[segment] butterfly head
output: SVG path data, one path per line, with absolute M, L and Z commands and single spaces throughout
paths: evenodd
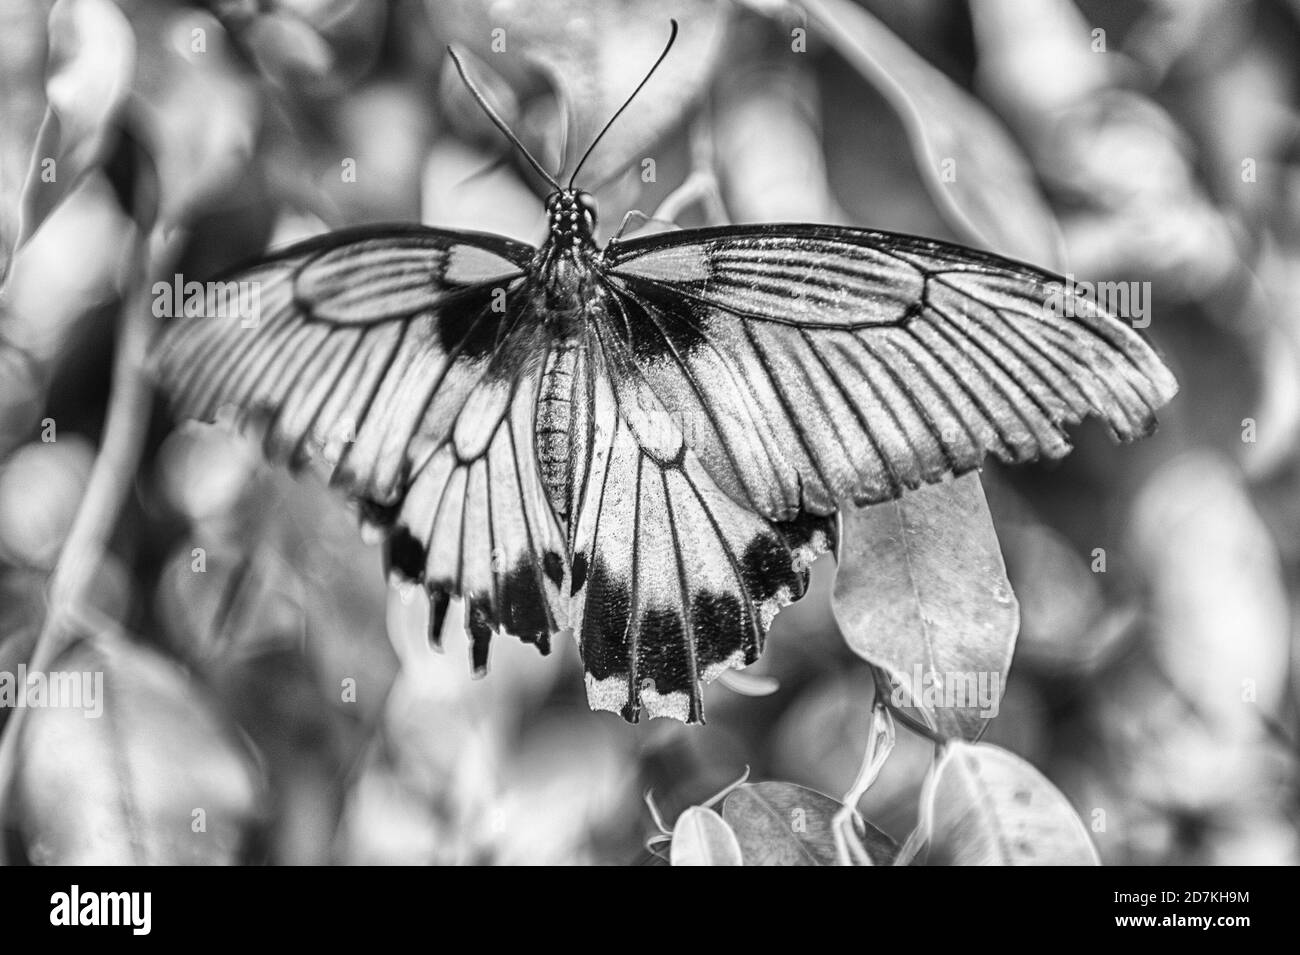
M 563 186 L 529 151 L 470 79 L 458 54 L 449 46 L 448 52 L 462 80 L 483 111 L 533 168 L 554 190 L 546 200 L 550 231 L 550 245 L 562 251 L 573 252 L 595 245 L 593 236 L 596 225 L 596 205 L 592 195 L 573 186 L 586 162 L 610 128 L 643 88 L 667 56 L 675 41 L 678 31 L 678 21 L 670 19 L 671 31 L 666 45 L 641 81 L 595 136 L 574 167 L 567 186 Z
M 593 244 L 593 236 L 597 222 L 597 211 L 594 196 L 579 189 L 567 188 L 552 193 L 546 201 L 551 241 L 560 249 L 573 248 Z

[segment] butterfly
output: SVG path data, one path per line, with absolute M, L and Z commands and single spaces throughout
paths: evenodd
M 1012 464 L 1062 456 L 1070 449 L 1065 427 L 1096 415 L 1123 441 L 1143 436 L 1178 388 L 1171 373 L 1136 331 L 1080 295 L 1056 310 L 1043 307 L 1064 280 L 1037 268 L 949 243 L 859 228 L 808 224 L 723 226 L 596 241 L 597 209 L 590 193 L 560 184 L 525 150 L 455 62 L 485 112 L 554 189 L 545 201 L 549 233 L 540 248 L 494 235 L 414 226 L 367 227 L 311 238 L 233 274 L 260 289 L 257 323 L 206 315 L 170 321 L 155 354 L 161 382 L 181 415 L 212 421 L 225 406 L 262 423 L 267 455 L 292 464 L 319 458 L 357 502 L 363 521 L 383 530 L 389 574 L 422 584 L 430 598 L 430 640 L 439 641 L 452 596 L 463 597 L 472 666 L 484 670 L 492 635 L 509 634 L 548 652 L 553 637 L 570 628 L 580 648 L 590 706 L 623 715 L 703 720 L 702 686 L 726 671 L 756 662 L 777 611 L 804 594 L 816 555 L 836 547 L 838 509 L 887 501 L 923 484 L 977 469 L 987 453 Z

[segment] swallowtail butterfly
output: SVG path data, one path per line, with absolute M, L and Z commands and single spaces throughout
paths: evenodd
M 463 596 L 473 667 L 485 668 L 491 636 L 507 633 L 548 651 L 553 636 L 571 627 L 580 648 L 590 705 L 634 721 L 642 714 L 702 720 L 702 686 L 726 670 L 755 662 L 777 610 L 804 594 L 813 558 L 835 545 L 837 508 L 887 501 L 914 487 L 977 468 L 987 452 L 1013 464 L 1067 453 L 1065 427 L 1095 414 L 1123 441 L 1145 435 L 1178 386 L 1139 334 L 1084 298 L 1044 308 L 1063 280 L 1040 269 L 956 245 L 906 235 L 827 225 L 743 225 L 674 231 L 596 245 L 596 206 L 588 192 L 560 184 L 541 167 L 466 79 L 485 111 L 555 189 L 546 200 L 550 233 L 540 248 L 492 235 L 409 226 L 344 230 L 297 244 L 231 276 L 260 288 L 260 322 L 183 317 L 166 327 L 156 357 L 162 383 L 182 415 L 211 421 L 225 405 L 263 422 L 268 456 L 296 463 L 317 454 L 360 505 L 363 519 L 384 528 L 390 572 L 423 584 L 430 596 L 431 639 L 438 640 L 452 595 Z

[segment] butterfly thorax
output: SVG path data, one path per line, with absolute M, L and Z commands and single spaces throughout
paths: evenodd
M 571 189 L 554 192 L 547 200 L 549 234 L 534 263 L 534 271 L 545 299 L 543 303 L 547 314 L 571 315 L 580 312 L 589 296 L 589 285 L 594 278 L 593 265 L 600 251 L 594 240 L 596 217 L 594 201 L 587 193 Z

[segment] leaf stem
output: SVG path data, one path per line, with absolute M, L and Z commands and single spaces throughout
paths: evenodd
M 874 783 L 893 750 L 896 740 L 896 732 L 891 712 L 886 700 L 878 694 L 872 707 L 869 736 L 857 777 L 843 800 L 843 805 L 831 822 L 839 858 L 842 865 L 874 865 L 860 838 L 864 830 L 862 818 L 856 805 Z

